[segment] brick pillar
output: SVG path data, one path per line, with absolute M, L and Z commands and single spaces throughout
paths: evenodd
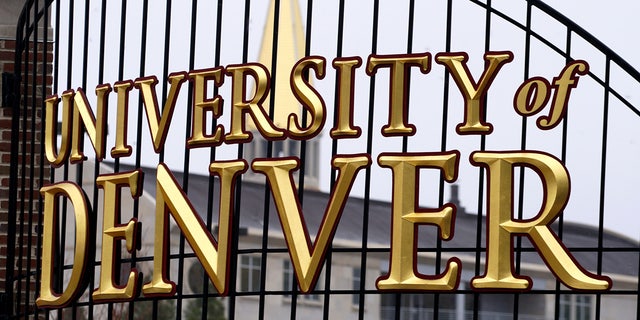
M 23 54 L 21 90 L 20 95 L 21 117 L 28 117 L 25 124 L 21 118 L 19 122 L 19 133 L 12 132 L 12 122 L 13 110 L 10 101 L 3 96 L 0 105 L 0 320 L 5 315 L 15 313 L 27 313 L 34 309 L 35 277 L 25 277 L 26 270 L 35 271 L 38 256 L 37 247 L 38 222 L 40 218 L 38 214 L 39 189 L 49 178 L 49 165 L 40 166 L 40 131 L 42 127 L 43 103 L 45 97 L 51 94 L 53 50 L 52 43 L 43 43 L 44 32 L 51 34 L 51 30 L 42 28 L 42 21 L 37 31 L 38 43 L 34 43 L 32 38 L 28 47 L 29 54 Z M 0 10 L 0 72 L 5 79 L 12 75 L 17 68 L 14 64 L 15 55 L 17 22 L 24 0 L 3 0 Z M 24 171 L 26 180 L 19 182 L 15 215 L 15 220 L 11 221 L 9 210 L 10 198 L 11 148 L 12 142 L 19 145 L 17 177 L 21 178 Z M 14 267 L 13 277 L 17 276 L 19 271 L 23 281 L 12 283 L 13 290 L 7 291 L 8 268 Z M 8 92 L 7 83 L 0 82 L 0 88 L 4 94 Z M 9 236 L 8 231 L 15 225 L 16 234 Z M 22 149 L 22 139 L 26 139 L 26 155 Z M 39 180 L 40 172 L 44 173 L 44 181 Z M 43 77 L 45 60 L 47 74 Z M 8 255 L 13 249 L 14 253 L 9 260 Z M 34 180 L 28 179 L 32 173 Z M 34 68 L 36 77 L 32 77 Z M 31 133 L 33 123 L 35 131 Z
M 2 106 L 0 109 L 0 290 L 4 291 L 5 287 L 7 258 L 6 256 L 8 235 L 7 234 L 8 227 L 9 187 L 10 159 L 10 141 L 12 112 L 11 108 L 7 107 L 5 101 L 2 101 Z M 12 47 L 15 47 L 15 40 L 10 40 L 2 39 L 0 42 L 0 73 L 9 72 L 13 72 L 13 51 Z
M 0 101 L 0 292 L 5 293 L 6 284 L 7 262 L 8 223 L 9 191 L 10 155 L 10 136 L 12 113 L 7 101 Z M 20 14 L 13 9 L 12 12 L 1 12 L 0 16 L 3 23 L 0 27 L 0 74 L 14 72 L 14 59 L 15 39 L 17 18 L 8 18 L 12 14 Z M 2 301 L 2 309 L 6 309 L 5 305 L 8 301 Z M 3 90 L 3 84 L 0 80 L 0 90 Z M 9 7 L 0 9 L 2 11 Z

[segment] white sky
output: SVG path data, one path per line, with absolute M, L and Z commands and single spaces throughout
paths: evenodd
M 640 31 L 640 20 L 637 15 L 640 10 L 640 1 L 618 0 L 603 1 L 593 0 L 545 0 L 545 2 L 581 26 L 617 53 L 637 70 L 640 70 L 640 46 L 636 40 L 638 31 Z M 609 225 L 605 221 L 605 226 L 625 234 L 640 242 L 640 221 L 637 217 L 640 207 L 636 203 L 630 206 L 623 206 L 627 208 L 622 212 L 618 212 L 615 216 L 616 222 L 609 218 Z M 620 161 L 619 166 L 638 167 L 637 161 L 638 157 L 628 156 L 626 161 Z M 637 193 L 633 196 L 620 201 L 626 203 L 633 202 L 637 197 Z M 637 190 L 636 183 L 624 187 Z M 638 88 L 636 85 L 632 90 L 637 92 Z M 590 220 L 585 222 L 590 224 Z
M 640 21 L 636 15 L 640 10 L 640 2 L 636 1 L 622 0 L 613 0 L 604 2 L 595 0 L 546 0 L 545 2 L 556 9 L 591 33 L 616 52 L 636 68 L 640 67 L 640 47 L 634 39 L 640 27 Z

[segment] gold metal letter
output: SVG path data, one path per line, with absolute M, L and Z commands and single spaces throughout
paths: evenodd
M 330 135 L 333 139 L 344 138 L 356 138 L 360 136 L 361 132 L 360 127 L 353 125 L 353 110 L 354 104 L 353 95 L 355 78 L 354 77 L 354 70 L 362 65 L 362 59 L 359 57 L 350 57 L 348 58 L 336 58 L 333 62 L 333 66 L 337 72 L 337 86 L 336 99 L 338 102 L 335 109 L 336 119 L 334 126 L 330 131 Z
M 484 122 L 485 111 L 484 98 L 493 80 L 503 65 L 513 60 L 513 54 L 510 52 L 487 52 L 484 57 L 487 64 L 478 84 L 473 79 L 467 66 L 468 56 L 465 52 L 461 53 L 440 53 L 436 55 L 436 62 L 445 65 L 453 77 L 465 100 L 465 122 L 459 124 L 456 128 L 459 134 L 490 134 L 493 129 L 492 124 Z
M 83 285 L 84 274 L 88 251 L 88 202 L 83 191 L 77 184 L 70 182 L 62 182 L 42 187 L 40 191 L 44 199 L 44 210 L 42 256 L 42 265 L 40 289 L 40 295 L 36 300 L 36 305 L 40 308 L 61 308 L 75 300 L 81 293 Z M 71 275 L 67 283 L 67 287 L 61 294 L 55 293 L 53 287 L 54 251 L 57 251 L 56 245 L 58 237 L 58 215 L 59 201 L 60 195 L 70 200 L 75 217 L 75 243 L 73 269 L 71 271 Z
M 222 108 L 223 100 L 221 96 L 217 95 L 212 98 L 207 98 L 207 81 L 214 80 L 215 87 L 220 87 L 224 80 L 222 67 L 218 67 L 212 69 L 196 70 L 189 73 L 190 78 L 193 82 L 193 110 L 192 131 L 191 136 L 187 141 L 187 147 L 209 147 L 221 145 L 222 141 L 221 139 L 224 130 L 223 126 L 219 124 L 216 126 L 214 134 L 205 134 L 207 120 L 206 116 L 207 112 L 211 112 L 214 120 L 218 118 L 222 115 Z
M 589 66 L 586 61 L 578 60 L 572 62 L 566 66 L 558 77 L 554 78 L 553 85 L 555 89 L 553 101 L 549 116 L 543 116 L 538 119 L 537 123 L 539 128 L 548 130 L 554 128 L 565 115 L 571 90 L 573 88 L 577 87 L 579 78 L 575 75 L 586 75 L 589 71 Z
M 415 134 L 416 129 L 414 125 L 408 123 L 408 107 L 407 103 L 408 99 L 408 91 L 407 84 L 410 73 L 410 67 L 417 66 L 423 74 L 429 73 L 431 56 L 428 52 L 423 54 L 389 55 L 385 56 L 381 55 L 370 55 L 367 65 L 367 74 L 371 75 L 375 74 L 377 68 L 382 67 L 390 67 L 390 75 L 389 94 L 390 98 L 388 124 L 382 127 L 382 134 L 386 136 L 409 136 Z
M 310 84 L 303 76 L 304 71 L 310 68 L 315 70 L 318 79 L 323 79 L 325 74 L 325 59 L 322 57 L 313 56 L 304 58 L 297 63 L 293 68 L 291 75 L 291 87 L 294 94 L 298 100 L 304 107 L 302 112 L 308 111 L 312 120 L 307 119 L 306 123 L 310 123 L 307 128 L 303 128 L 296 114 L 289 114 L 288 130 L 292 138 L 297 139 L 310 139 L 319 134 L 323 127 L 326 119 L 325 104 L 321 96 Z
M 80 146 L 80 137 L 81 133 L 80 120 L 82 120 L 83 125 L 94 147 L 96 154 L 96 160 L 100 161 L 104 159 L 106 147 L 105 142 L 106 138 L 107 104 L 108 95 L 111 91 L 111 86 L 107 84 L 96 86 L 97 104 L 97 121 L 95 118 L 87 100 L 84 91 L 79 87 L 74 96 L 73 130 L 71 150 L 70 161 L 72 163 L 80 162 L 86 159 L 82 151 L 82 146 Z
M 270 82 L 269 74 L 266 68 L 259 64 L 244 64 L 242 65 L 229 65 L 226 69 L 226 74 L 231 76 L 232 80 L 232 104 L 230 132 L 225 135 L 225 141 L 232 143 L 242 143 L 251 141 L 252 137 L 251 133 L 247 132 L 245 128 L 245 113 L 248 113 L 252 118 L 261 134 L 267 139 L 274 140 L 286 138 L 284 130 L 277 128 L 263 108 L 262 104 L 269 92 Z M 255 83 L 254 93 L 252 99 L 246 99 L 247 93 L 247 85 L 246 80 L 249 75 L 254 79 Z
M 135 85 L 140 91 L 142 95 L 146 113 L 151 136 L 153 143 L 155 152 L 158 153 L 164 148 L 164 142 L 166 138 L 179 91 L 183 82 L 186 80 L 188 75 L 184 72 L 170 74 L 167 81 L 170 82 L 170 90 L 160 117 L 160 111 L 158 107 L 158 102 L 155 88 L 158 81 L 155 76 L 135 79 Z
M 484 167 L 488 172 L 487 203 L 487 253 L 485 275 L 475 278 L 470 282 L 474 289 L 487 289 L 528 290 L 531 286 L 530 277 L 513 275 L 513 258 L 512 235 L 527 235 L 547 265 L 553 272 L 567 287 L 584 290 L 606 290 L 611 287 L 611 278 L 591 274 L 579 265 L 552 231 L 549 225 L 555 220 L 567 203 L 570 190 L 569 175 L 562 163 L 553 156 L 539 152 L 474 152 L 471 156 L 473 165 Z M 526 166 L 536 171 L 542 180 L 545 197 L 540 211 L 534 219 L 524 220 L 512 220 L 513 178 L 514 166 Z
M 63 106 L 62 104 L 61 142 L 60 149 L 56 152 L 57 134 L 56 130 L 57 126 L 57 120 L 59 99 L 57 95 L 50 96 L 45 101 L 46 114 L 45 121 L 45 156 L 52 166 L 57 167 L 61 166 L 66 160 L 70 153 L 69 143 L 70 137 L 72 116 L 70 102 L 71 98 L 73 95 L 73 90 L 63 92 L 62 96 Z
M 430 168 L 442 170 L 445 180 L 451 182 L 456 180 L 459 157 L 458 151 L 444 153 L 423 153 L 407 154 L 385 153 L 380 155 L 378 161 L 381 166 L 389 168 L 393 170 L 392 233 L 389 273 L 377 279 L 376 285 L 379 290 L 394 290 L 451 291 L 458 287 L 461 262 L 457 257 L 449 259 L 446 270 L 439 275 L 429 276 L 417 273 L 416 256 L 417 225 L 426 224 L 436 225 L 439 229 L 441 239 L 448 240 L 453 237 L 452 227 L 455 216 L 455 207 L 449 203 L 438 209 L 417 209 L 418 169 L 423 168 Z
M 172 296 L 175 292 L 175 284 L 167 278 L 166 263 L 168 227 L 168 212 L 173 217 L 218 292 L 223 295 L 227 293 L 227 270 L 229 249 L 231 233 L 231 224 L 234 183 L 236 176 L 246 170 L 247 166 L 246 161 L 218 161 L 210 164 L 210 173 L 219 176 L 220 186 L 220 201 L 218 242 L 215 240 L 207 229 L 205 224 L 197 213 L 169 170 L 163 163 L 159 164 L 157 170 L 157 181 L 154 261 L 154 268 L 152 280 L 143 286 L 143 293 L 147 296 Z
M 114 279 L 120 275 L 114 272 L 114 260 L 116 256 L 115 247 L 118 239 L 124 239 L 127 251 L 133 252 L 136 241 L 136 235 L 137 219 L 131 219 L 124 225 L 119 223 L 120 218 L 121 190 L 123 186 L 129 186 L 132 197 L 139 197 L 142 191 L 142 171 L 132 171 L 123 173 L 102 175 L 96 178 L 96 184 L 104 190 L 103 228 L 100 279 L 99 287 L 94 290 L 92 294 L 94 301 L 128 301 L 135 298 L 138 275 L 137 269 L 132 268 L 125 286 L 114 285 Z
M 517 113 L 523 116 L 528 116 L 538 113 L 547 103 L 550 96 L 550 85 L 548 81 L 541 77 L 534 77 L 526 81 L 518 88 L 514 100 L 514 106 Z
M 132 147 L 127 144 L 128 111 L 128 103 L 129 93 L 132 89 L 134 84 L 130 79 L 126 81 L 123 81 L 114 83 L 114 89 L 117 94 L 117 111 L 116 128 L 115 145 L 111 150 L 111 156 L 114 158 L 131 156 L 132 151 Z
M 324 214 L 323 220 L 312 246 L 306 225 L 303 221 L 301 207 L 295 192 L 292 171 L 298 168 L 300 161 L 296 158 L 285 158 L 273 160 L 257 160 L 253 162 L 252 167 L 254 171 L 262 173 L 266 175 L 271 189 L 295 271 L 301 291 L 307 293 L 313 288 L 319 274 L 328 243 L 332 240 L 345 203 L 356 175 L 359 170 L 370 165 L 370 158 L 366 155 L 353 155 L 349 156 L 336 156 L 333 161 L 333 166 L 339 170 L 337 181 Z

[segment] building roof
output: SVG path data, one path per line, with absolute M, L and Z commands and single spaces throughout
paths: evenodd
M 554 231 L 581 265 L 592 272 L 598 271 L 598 260 L 602 261 L 602 274 L 617 274 L 637 277 L 638 271 L 637 242 L 626 237 L 607 230 L 603 230 L 601 243 L 599 247 L 599 231 L 597 227 L 564 221 L 560 232 L 558 221 L 553 224 Z M 363 232 L 366 232 L 368 248 L 389 248 L 391 233 L 391 203 L 374 200 L 366 201 L 360 198 L 350 197 L 346 203 L 335 234 L 334 247 L 362 247 Z M 265 202 L 268 206 L 268 228 L 270 235 L 282 237 L 282 230 L 270 191 L 264 184 L 244 181 L 240 185 L 239 226 L 258 234 L 264 229 Z M 450 251 L 452 255 L 460 257 L 466 256 L 474 259 L 479 246 L 483 259 L 485 243 L 485 218 L 460 210 L 454 221 L 452 240 L 440 241 L 440 252 Z M 188 197 L 196 211 L 207 221 L 208 194 L 212 194 L 212 217 L 216 217 L 218 213 L 218 185 L 214 178 L 193 173 L 188 175 L 186 190 Z M 313 240 L 318 229 L 328 202 L 329 194 L 312 190 L 303 190 L 302 199 L 304 220 Z M 433 226 L 420 226 L 418 233 L 418 248 L 431 253 L 437 250 L 437 228 Z M 542 265 L 544 262 L 534 250 L 528 240 L 522 239 L 521 245 L 525 252 L 521 255 L 522 262 Z M 141 168 L 145 174 L 144 192 L 155 198 L 156 187 L 155 180 L 156 168 Z M 172 172 L 180 185 L 186 180 L 184 174 L 180 172 Z M 121 165 L 122 171 L 134 168 Z M 213 226 L 217 224 L 216 218 L 210 218 Z M 368 228 L 363 230 L 363 223 L 366 219 Z M 210 181 L 213 188 L 210 193 L 209 185 Z

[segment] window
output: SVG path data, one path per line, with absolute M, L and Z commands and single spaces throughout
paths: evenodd
M 395 318 L 396 305 L 400 306 L 400 320 L 417 320 L 428 319 L 433 316 L 433 294 L 414 294 L 412 293 L 399 295 L 390 293 L 381 294 L 381 319 L 386 320 L 396 319 Z
M 352 289 L 357 292 L 359 292 L 361 284 L 360 273 L 361 275 L 361 269 L 359 268 L 353 268 L 352 271 Z M 355 305 L 359 305 L 359 303 L 360 295 L 356 293 L 352 295 L 352 304 Z
M 293 290 L 294 282 L 294 272 L 292 267 L 291 269 L 290 261 L 286 260 L 283 260 L 283 290 L 285 291 L 289 291 Z
M 241 256 L 240 271 L 240 291 L 244 292 L 253 291 L 259 291 L 260 287 L 261 275 L 261 258 L 258 256 Z
M 592 320 L 592 297 L 585 295 L 560 295 L 560 319 L 565 320 Z
M 400 320 L 414 320 L 433 319 L 435 309 L 437 309 L 439 319 L 470 319 L 473 314 L 473 294 L 465 294 L 441 293 L 437 295 L 430 293 L 383 293 L 380 297 L 380 320 L 395 320 L 398 311 Z M 496 310 L 478 310 L 479 319 L 496 319 Z M 499 297 L 495 303 L 492 300 L 491 304 L 495 306 L 500 304 L 499 300 L 504 298 L 499 295 L 489 295 L 486 297 Z M 464 284 L 460 284 L 460 289 L 464 289 Z M 487 300 L 483 296 L 483 301 Z
M 318 189 L 319 165 L 319 144 L 318 139 L 306 140 L 305 163 L 304 167 L 305 173 L 305 188 Z M 290 139 L 272 142 L 272 157 L 276 158 L 281 157 L 295 156 L 301 159 L 301 141 Z M 251 143 L 245 144 L 244 155 L 246 160 L 250 163 L 257 158 L 263 158 L 267 156 L 268 142 L 258 134 L 254 134 L 254 138 Z M 251 180 L 264 179 L 264 175 L 254 173 L 250 170 L 242 176 Z M 294 172 L 294 180 L 297 184 L 300 170 Z
M 294 271 L 290 261 L 288 260 L 283 260 L 283 291 L 291 291 L 294 285 L 298 288 L 294 278 Z M 298 295 L 298 299 L 301 299 L 303 301 L 320 301 L 321 296 L 318 294 L 302 294 Z M 324 278 L 323 276 L 324 272 L 322 272 L 317 281 L 313 291 L 321 290 L 322 286 L 321 282 L 322 282 Z M 284 296 L 289 297 L 289 294 Z

